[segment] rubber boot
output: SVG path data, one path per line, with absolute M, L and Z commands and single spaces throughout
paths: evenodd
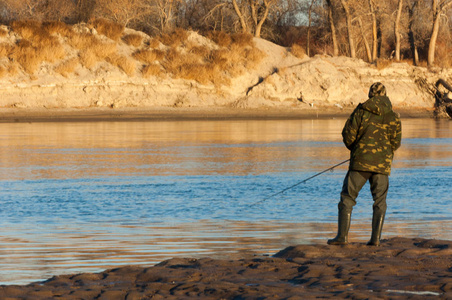
M 367 245 L 372 246 L 380 246 L 380 242 L 382 231 L 385 215 L 385 213 L 374 212 L 373 214 L 372 223 L 372 231 L 371 238 Z
M 332 245 L 347 245 L 348 243 L 348 234 L 350 226 L 351 220 L 351 212 L 339 212 L 338 221 L 338 231 L 337 236 L 333 239 L 328 240 L 327 244 Z

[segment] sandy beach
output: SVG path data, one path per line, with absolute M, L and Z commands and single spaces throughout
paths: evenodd
M 33 283 L 25 286 L 0 286 L 0 299 L 187 299 L 191 298 L 204 299 L 306 299 L 323 298 L 336 299 L 340 298 L 359 299 L 450 299 L 452 295 L 452 241 L 447 241 L 397 237 L 382 241 L 381 247 L 370 247 L 362 243 L 352 243 L 346 246 L 329 246 L 325 244 L 292 246 L 282 250 L 273 256 L 257 255 L 228 260 L 204 258 L 200 259 L 188 258 L 177 258 L 164 261 L 152 267 L 123 267 L 98 273 L 75 274 L 56 276 L 44 282 Z

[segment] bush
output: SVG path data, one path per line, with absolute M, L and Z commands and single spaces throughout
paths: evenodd
M 65 77 L 68 77 L 69 74 L 73 73 L 79 64 L 79 59 L 76 57 L 74 57 L 60 63 L 55 69 L 55 71 Z
M 138 47 L 141 45 L 144 38 L 141 35 L 137 34 L 130 34 L 123 36 L 122 39 L 126 44 L 134 47 Z
M 119 41 L 122 35 L 125 28 L 124 26 L 109 20 L 101 18 L 91 21 L 88 25 L 95 29 L 100 34 L 104 35 L 109 38 L 115 41 Z
M 144 66 L 141 72 L 142 72 L 143 77 L 147 77 L 146 78 L 153 76 L 157 76 L 161 74 L 161 68 L 159 65 L 155 64 L 150 64 L 145 66 Z
M 306 53 L 303 47 L 298 44 L 293 44 L 290 49 L 290 52 L 296 57 L 301 59 L 305 57 L 306 55 Z
M 136 50 L 132 55 L 134 58 L 144 63 L 149 64 L 153 62 L 157 59 L 157 54 L 155 51 L 151 50 Z
M 126 73 L 126 74 L 130 76 L 134 75 L 136 70 L 136 66 L 135 62 L 131 59 L 125 56 L 117 54 L 113 54 L 108 57 L 107 58 L 106 60 L 113 65 L 116 66 Z

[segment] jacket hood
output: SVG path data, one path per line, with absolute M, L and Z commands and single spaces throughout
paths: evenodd
M 365 102 L 363 103 L 361 107 L 362 109 L 370 112 L 377 115 L 381 115 L 386 113 L 392 110 L 392 105 L 388 97 L 384 96 L 376 96 L 369 99 Z

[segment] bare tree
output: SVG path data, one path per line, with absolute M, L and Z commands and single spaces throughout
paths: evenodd
M 333 12 L 334 8 L 333 5 L 332 0 L 326 0 L 328 13 L 328 23 L 331 31 L 331 35 L 333 44 L 333 56 L 338 56 L 339 54 L 339 50 L 337 38 L 336 28 L 333 17 Z
M 398 7 L 396 15 L 396 17 L 394 25 L 395 47 L 395 57 L 396 61 L 400 61 L 400 52 L 401 42 L 400 25 L 400 21 L 403 5 L 403 0 L 398 0 Z
M 307 56 L 310 56 L 310 47 L 311 31 L 312 19 L 312 15 L 313 5 L 315 4 L 316 0 L 311 0 L 311 2 L 308 11 L 308 28 L 307 35 L 306 48 L 306 52 Z
M 436 44 L 440 27 L 440 23 L 441 17 L 444 13 L 452 4 L 452 0 L 432 0 L 432 6 L 433 18 L 432 31 L 429 44 L 428 51 L 428 57 L 427 61 L 429 67 L 434 65 Z
M 262 27 L 264 23 L 267 19 L 271 10 L 276 7 L 276 5 L 280 0 L 251 0 L 238 2 L 238 0 L 232 0 L 232 4 L 241 24 L 242 32 L 248 33 L 252 33 L 256 38 L 261 36 Z M 249 23 L 251 23 L 252 31 L 250 28 Z
M 372 22 L 372 57 L 371 61 L 374 62 L 377 58 L 378 40 L 377 25 L 377 21 L 375 9 L 376 9 L 375 0 L 368 0 Z
M 352 18 L 347 0 L 341 0 L 341 3 L 343 7 L 345 14 L 346 22 L 346 26 L 348 35 L 349 49 L 350 53 L 350 57 L 355 58 L 356 58 L 356 51 L 354 43 L 352 27 Z
M 143 0 L 97 0 L 96 12 L 97 11 L 99 16 L 104 17 L 112 20 L 121 25 L 126 26 L 132 21 L 138 19 L 145 14 L 150 12 L 145 8 L 147 8 Z

